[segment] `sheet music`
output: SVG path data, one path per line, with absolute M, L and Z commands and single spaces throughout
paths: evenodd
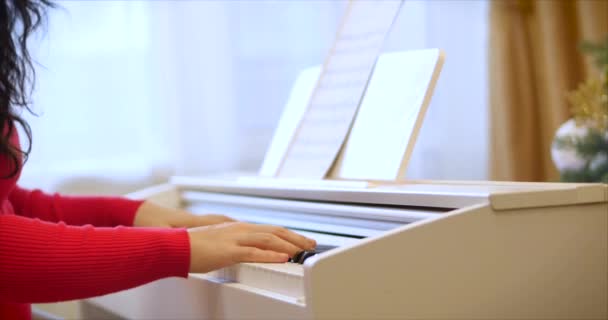
M 333 179 L 344 180 L 380 180 L 393 181 L 405 178 L 405 171 L 427 108 L 444 59 L 440 49 L 426 49 L 401 52 L 383 53 L 378 60 L 364 98 L 360 105 L 357 115 L 346 141 L 328 176 Z
M 356 1 L 352 0 L 348 7 L 332 49 L 325 62 L 321 76 L 318 81 L 308 106 L 278 171 L 277 176 L 313 179 L 321 179 L 326 176 L 347 136 L 385 39 L 396 18 L 403 0 L 371 1 Z
M 267 151 L 261 168 L 258 174 L 262 177 L 275 177 L 283 159 L 294 135 L 300 120 L 305 112 L 307 106 L 314 90 L 321 73 L 321 66 L 306 69 L 300 73 L 294 84 L 290 93 L 289 98 L 281 116 L 274 134 L 273 138 Z

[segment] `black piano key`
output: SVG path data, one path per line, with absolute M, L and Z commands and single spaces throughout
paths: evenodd
M 314 251 L 318 253 L 324 252 L 333 249 L 338 247 L 336 246 L 328 245 L 324 245 L 320 244 L 315 247 Z
M 301 251 L 297 253 L 292 257 L 290 258 L 289 262 L 291 262 L 298 263 L 298 260 L 299 262 L 301 255 L 306 251 Z
M 305 260 L 317 254 L 319 252 L 311 251 L 304 251 L 304 252 L 299 258 L 299 259 L 298 263 L 302 264 L 306 261 Z
M 301 251 L 297 253 L 292 257 L 289 260 L 289 262 L 297 263 L 302 264 L 306 259 L 319 253 L 320 253 L 336 248 L 336 246 L 326 245 L 317 245 L 315 249 L 313 250 L 309 250 Z

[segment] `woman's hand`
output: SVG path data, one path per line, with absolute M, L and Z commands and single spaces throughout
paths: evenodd
M 234 222 L 235 220 L 223 215 L 207 214 L 209 215 L 195 215 L 185 211 L 166 207 L 155 204 L 149 201 L 145 201 L 139 208 L 136 213 L 133 225 L 137 227 L 180 227 L 191 228 L 229 222 Z
M 299 251 L 313 249 L 316 245 L 315 241 L 302 236 L 282 227 L 252 224 L 240 222 L 232 222 L 190 229 L 188 230 L 191 251 L 190 272 L 199 273 L 204 273 L 242 262 L 265 262 L 284 263 Z

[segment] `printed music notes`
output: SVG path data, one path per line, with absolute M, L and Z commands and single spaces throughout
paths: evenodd
M 351 0 L 331 50 L 326 60 L 308 105 L 275 173 L 275 177 L 288 178 L 322 179 L 327 175 L 339 152 L 351 127 L 358 108 L 364 94 L 385 39 L 395 20 L 402 4 L 402 0 L 385 0 L 365 1 Z

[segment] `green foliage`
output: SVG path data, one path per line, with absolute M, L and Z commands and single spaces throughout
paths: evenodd
M 594 57 L 596 67 L 600 70 L 604 70 L 608 69 L 608 36 L 603 43 L 594 43 L 587 41 L 583 42 L 580 47 L 581 51 L 589 54 Z
M 561 172 L 560 179 L 563 182 L 578 182 L 582 183 L 593 182 L 608 183 L 608 161 L 603 164 L 595 170 L 591 170 L 588 166 L 580 170 L 568 170 Z
M 595 43 L 588 41 L 583 41 L 580 46 L 580 50 L 584 53 L 588 54 L 593 56 L 595 65 L 598 69 L 602 75 L 603 81 L 604 99 L 606 99 L 606 92 L 608 92 L 608 35 L 604 42 Z M 604 102 L 604 113 L 608 113 L 608 103 Z
M 579 170 L 564 170 L 561 174 L 561 181 L 566 182 L 599 182 L 608 183 L 608 139 L 605 138 L 605 132 L 597 130 L 589 129 L 587 134 L 581 137 L 566 136 L 556 138 L 554 142 L 556 148 L 564 150 L 569 149 L 574 150 L 579 157 L 585 161 L 583 168 Z

